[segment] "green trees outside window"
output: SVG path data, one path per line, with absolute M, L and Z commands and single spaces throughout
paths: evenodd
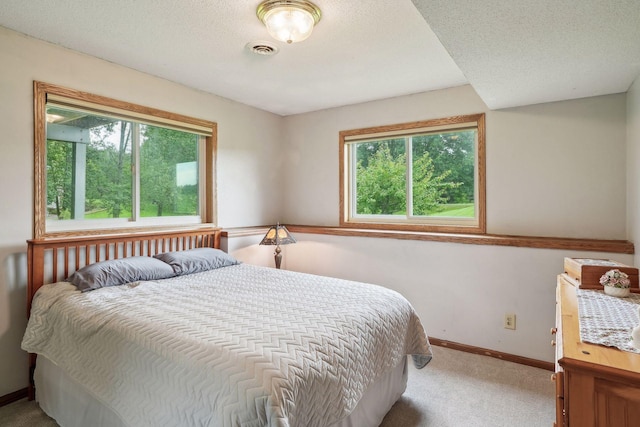
M 143 141 L 140 148 L 141 166 L 140 181 L 141 217 L 198 215 L 198 135 L 152 126 L 146 126 L 143 131 Z
M 456 131 L 363 142 L 354 144 L 356 168 L 355 174 L 356 204 L 356 214 L 361 215 L 441 216 L 474 217 L 474 208 L 475 144 L 477 136 L 477 130 L 462 130 Z M 411 185 L 406 185 L 409 176 Z
M 192 133 L 54 107 L 47 108 L 46 176 L 47 220 L 65 220 L 177 216 L 195 216 L 199 214 L 199 173 L 198 164 L 199 136 Z
M 379 230 L 457 233 L 486 233 L 485 114 L 475 114 L 339 131 L 340 188 L 340 226 Z

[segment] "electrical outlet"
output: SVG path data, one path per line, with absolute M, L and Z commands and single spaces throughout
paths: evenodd
M 505 314 L 504 321 L 504 328 L 506 329 L 510 329 L 515 330 L 516 328 L 516 315 L 514 314 Z

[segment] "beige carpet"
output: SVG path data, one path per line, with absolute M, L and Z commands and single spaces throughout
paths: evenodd
M 381 427 L 532 427 L 542 426 L 548 427 L 553 424 L 555 414 L 554 387 L 550 380 L 551 372 L 483 356 L 470 354 L 434 346 L 434 359 L 425 369 L 417 370 L 411 366 L 407 390 L 386 416 Z M 22 400 L 0 408 L 0 427 L 49 427 L 58 425 L 43 413 L 35 403 Z
M 550 427 L 555 420 L 555 386 L 550 380 L 552 372 L 484 356 L 471 354 L 434 346 L 434 360 L 422 370 L 416 370 L 410 363 L 409 379 L 407 389 L 401 398 L 386 416 L 380 427 Z

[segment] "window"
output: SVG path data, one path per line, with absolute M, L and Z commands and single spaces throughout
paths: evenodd
M 484 114 L 480 114 L 371 128 L 340 131 L 340 217 L 342 226 L 396 230 L 477 233 L 485 233 L 485 149 Z
M 35 238 L 61 233 L 76 233 L 80 230 L 88 231 L 152 227 L 171 227 L 214 222 L 213 178 L 216 124 L 42 83 L 35 82 L 36 109 L 35 114 L 35 179 L 36 191 Z

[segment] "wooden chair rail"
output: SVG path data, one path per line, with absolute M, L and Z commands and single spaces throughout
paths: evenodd
M 484 245 L 566 250 L 589 251 L 628 254 L 635 254 L 634 243 L 623 240 L 587 239 L 575 238 L 525 236 L 489 234 L 462 234 L 406 231 L 325 226 L 316 226 L 287 224 L 288 230 L 294 233 L 301 233 L 340 236 L 401 239 L 399 240 L 414 240 L 463 244 Z M 222 237 L 240 237 L 250 235 L 263 235 L 269 226 L 259 226 L 225 229 L 222 233 Z

